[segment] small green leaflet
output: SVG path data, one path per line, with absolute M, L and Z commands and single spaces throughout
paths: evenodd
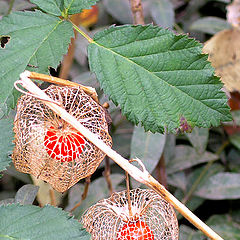
M 71 24 L 56 17 L 45 14 L 39 11 L 33 12 L 15 12 L 4 18 L 0 21 L 0 34 L 10 37 L 9 41 L 4 48 L 0 48 L 0 60 L 1 64 L 0 69 L 0 80 L 1 84 L 0 93 L 0 103 L 6 104 L 8 97 L 11 93 L 13 88 L 13 83 L 19 78 L 19 74 L 25 70 L 28 64 L 35 66 L 32 70 L 44 73 L 48 72 L 48 68 L 51 67 L 56 68 L 60 62 L 63 56 L 67 51 L 70 40 L 73 35 L 73 30 Z
M 164 132 L 164 128 L 169 132 L 174 132 L 188 130 L 195 126 L 202 127 L 218 126 L 221 121 L 230 121 L 231 117 L 225 94 L 221 89 L 223 85 L 218 78 L 214 76 L 214 71 L 207 59 L 207 55 L 201 54 L 202 45 L 193 39 L 188 38 L 186 35 L 175 35 L 170 31 L 153 25 L 139 26 L 126 25 L 118 27 L 113 26 L 96 34 L 92 43 L 88 46 L 88 52 L 91 71 L 95 72 L 100 83 L 104 91 L 108 94 L 115 104 L 120 105 L 123 113 L 131 121 L 136 124 L 141 122 L 145 129 L 154 132 Z
M 60 240 L 72 239 L 81 240 L 90 240 L 90 235 L 84 230 L 79 222 L 68 215 L 68 213 L 61 210 L 62 209 L 55 208 L 51 206 L 46 206 L 42 208 L 35 206 L 29 205 L 25 205 L 14 204 L 5 206 L 4 205 L 0 206 L 0 214 L 1 218 L 0 223 L 0 239 L 24 239 L 47 240 L 57 239 Z
M 84 9 L 89 9 L 92 7 L 91 6 L 95 5 L 98 0 L 50 0 L 46 1 L 38 0 L 31 0 L 32 3 L 36 4 L 39 8 L 48 13 L 57 16 L 63 16 L 66 14 L 70 15 L 74 14 L 79 13 Z

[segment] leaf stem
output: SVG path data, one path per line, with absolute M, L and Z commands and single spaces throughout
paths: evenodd
M 132 207 L 130 195 L 130 186 L 129 179 L 129 175 L 127 171 L 125 171 L 126 181 L 127 195 L 128 204 L 129 216 L 132 217 L 133 215 L 132 211 Z
M 130 0 L 132 15 L 133 13 L 133 23 L 136 24 L 144 24 L 144 18 L 142 5 L 141 0 Z
M 111 175 L 110 167 L 110 163 L 109 158 L 107 155 L 105 158 L 105 165 L 104 176 L 106 179 L 110 195 L 112 195 L 113 191 L 112 182 L 111 183 L 110 173 Z
M 159 161 L 156 167 L 156 171 L 157 179 L 166 189 L 168 188 L 167 185 L 167 181 L 166 168 L 165 163 L 164 152 L 161 156 Z
M 88 43 L 93 43 L 94 42 L 92 38 L 91 38 L 84 32 L 75 24 L 69 19 L 67 20 L 72 24 L 74 29 L 78 32 L 85 38 L 90 42 Z
M 13 7 L 15 0 L 11 0 L 9 5 L 9 9 L 8 10 L 7 15 L 10 14 L 13 8 Z
M 209 161 L 200 174 L 196 180 L 193 184 L 191 188 L 184 198 L 183 197 L 182 203 L 185 204 L 189 201 L 192 196 L 192 195 L 198 186 L 202 179 L 205 175 L 209 169 L 215 161 L 217 159 L 212 159 L 214 160 Z M 219 156 L 222 152 L 229 144 L 230 143 L 228 140 L 224 142 L 223 143 L 217 151 L 216 154 L 217 155 Z
M 93 133 L 88 129 L 83 126 L 78 120 L 64 109 L 53 102 L 53 100 L 44 92 L 31 81 L 29 77 L 31 72 L 25 71 L 20 75 L 21 81 L 22 86 L 26 89 L 32 94 L 39 98 L 44 99 L 43 102 L 45 104 L 57 114 L 64 120 L 70 124 L 75 128 L 97 147 L 116 162 L 120 166 L 132 176 L 136 180 L 148 186 L 155 191 L 167 201 L 173 205 L 177 211 L 178 211 L 195 226 L 202 231 L 205 235 L 213 240 L 223 240 L 221 237 L 203 222 L 169 192 L 155 179 L 143 168 L 143 171 L 133 165 L 128 160 L 124 158 L 110 147 L 103 142 L 97 135 Z
M 81 200 L 69 211 L 72 212 L 79 207 L 86 198 L 88 193 L 89 188 L 91 181 L 91 176 L 87 177 L 85 180 L 84 191 L 82 195 Z
M 60 78 L 47 75 L 39 73 L 34 72 L 30 72 L 30 74 L 29 78 L 37 80 L 40 80 L 46 82 L 52 83 L 63 86 L 74 87 L 79 87 L 86 93 L 90 96 L 98 103 L 98 97 L 95 89 L 91 87 L 87 87 L 77 83 L 67 80 Z

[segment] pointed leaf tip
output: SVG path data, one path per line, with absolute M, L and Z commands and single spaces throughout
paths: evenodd
M 89 45 L 88 52 L 91 71 L 95 72 L 104 90 L 116 104 L 121 106 L 123 114 L 125 114 L 129 120 L 136 124 L 141 122 L 145 129 L 154 132 L 163 132 L 165 128 L 167 131 L 176 133 L 180 129 L 188 130 L 195 126 L 202 127 L 218 126 L 221 121 L 229 121 L 231 117 L 225 94 L 222 90 L 222 84 L 218 78 L 214 76 L 214 70 L 211 65 L 207 60 L 207 56 L 201 53 L 202 45 L 194 39 L 190 39 L 185 35 L 176 35 L 170 31 L 153 25 L 137 26 L 126 25 L 117 27 L 113 26 L 107 29 L 97 33 L 94 37 L 94 42 Z M 183 117 L 188 126 L 182 122 Z

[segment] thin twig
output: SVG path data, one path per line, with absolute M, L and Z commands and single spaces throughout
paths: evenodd
M 83 31 L 75 24 L 69 19 L 67 20 L 72 24 L 74 29 L 78 32 L 85 38 L 87 39 L 89 43 L 93 43 L 94 42 L 92 38 L 89 36 Z
M 167 179 L 166 170 L 165 163 L 164 152 L 161 156 L 159 161 L 156 167 L 156 171 L 157 179 L 167 190 Z
M 54 206 L 58 205 L 57 204 L 56 201 L 55 192 L 54 194 L 54 189 L 50 186 L 49 192 L 51 201 L 51 205 Z
M 132 207 L 130 195 L 130 186 L 129 179 L 129 175 L 127 171 L 125 171 L 126 179 L 127 196 L 128 204 L 129 216 L 132 217 L 133 215 L 132 211 Z
M 81 205 L 84 200 L 86 199 L 88 192 L 89 186 L 91 182 L 91 176 L 90 176 L 86 178 L 85 181 L 84 191 L 81 197 L 81 200 L 69 211 L 72 212 Z
M 61 65 L 60 74 L 59 72 L 59 77 L 64 79 L 68 78 L 69 72 L 72 65 L 73 60 L 74 58 L 75 48 L 75 44 L 77 37 L 77 32 L 75 28 L 74 30 L 74 38 L 71 39 L 71 44 L 69 46 L 67 55 L 65 55 Z M 79 25 L 81 20 L 79 16 L 79 14 L 76 14 L 71 16 L 72 22 L 77 26 Z
M 56 104 L 49 101 L 53 100 L 44 92 L 31 81 L 29 77 L 31 72 L 25 70 L 20 76 L 22 82 L 22 86 L 37 97 L 49 100 L 47 101 L 43 101 L 44 103 L 64 120 L 70 124 L 75 128 L 85 137 L 112 159 L 122 168 L 126 171 L 136 180 L 148 186 L 155 191 L 160 195 L 167 201 L 173 205 L 177 211 L 178 211 L 196 227 L 204 233 L 205 235 L 213 240 L 223 240 L 220 236 L 209 227 L 203 222 L 169 192 L 155 179 L 144 169 L 142 171 L 138 168 L 131 164 L 128 160 L 124 158 L 110 147 L 103 142 L 97 135 L 93 133 L 88 129 L 83 126 L 76 118 L 67 112 L 67 111 Z
M 13 8 L 13 7 L 15 0 L 11 0 L 9 4 L 9 8 L 7 14 L 7 15 L 10 14 Z
M 90 96 L 97 102 L 98 102 L 98 99 L 97 94 L 95 89 L 91 87 L 87 87 L 77 83 L 67 80 L 60 78 L 55 77 L 47 75 L 34 72 L 30 72 L 30 74 L 29 78 L 37 80 L 41 80 L 42 81 L 51 83 L 63 86 L 74 87 L 78 87 L 80 86 L 82 90 L 88 94 Z
M 130 0 L 132 15 L 133 13 L 133 23 L 136 24 L 144 24 L 144 18 L 142 5 L 141 0 Z
M 76 35 L 75 33 L 75 37 L 71 39 L 71 42 L 69 46 L 67 55 L 64 56 L 61 66 L 59 76 L 60 78 L 64 78 L 64 79 L 68 78 L 69 72 L 72 65 L 72 64 L 74 57 L 75 47 Z
M 111 176 L 110 163 L 109 158 L 107 155 L 105 158 L 105 165 L 104 176 L 106 179 L 110 195 L 112 195 L 113 191 L 112 183 L 111 181 L 110 174 Z

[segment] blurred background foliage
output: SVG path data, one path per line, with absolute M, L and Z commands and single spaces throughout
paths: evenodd
M 87 57 L 87 41 L 77 34 L 61 66 L 57 70 L 51 69 L 52 75 L 68 79 L 78 83 L 96 88 L 101 104 L 108 102 L 112 123 L 110 131 L 113 139 L 113 148 L 126 158 L 138 157 L 142 160 L 148 170 L 156 178 L 180 200 L 188 206 L 192 211 L 226 239 L 236 240 L 240 239 L 240 97 L 239 93 L 240 87 L 239 65 L 240 61 L 240 32 L 239 28 L 240 14 L 239 1 L 219 0 L 142 0 L 145 22 L 156 24 L 180 34 L 186 33 L 195 38 L 204 44 L 204 52 L 210 54 L 209 58 L 216 70 L 216 74 L 220 76 L 224 83 L 224 90 L 229 97 L 229 104 L 232 111 L 233 121 L 217 128 L 205 129 L 196 128 L 190 133 L 177 136 L 146 132 L 139 126 L 134 126 L 121 115 L 120 109 L 110 102 L 101 90 L 94 74 L 89 72 Z M 82 180 L 67 192 L 63 194 L 52 191 L 48 184 L 26 174 L 17 172 L 12 165 L 2 172 L 2 177 L 0 181 L 0 204 L 19 202 L 23 204 L 34 204 L 42 206 L 48 203 L 58 205 L 67 211 L 71 211 L 76 219 L 80 218 L 85 209 L 97 201 L 110 195 L 112 191 L 119 191 L 125 188 L 125 174 L 114 162 L 106 158 L 91 178 L 86 181 Z M 101 0 L 98 4 L 88 11 L 72 16 L 72 20 L 91 36 L 98 31 L 111 25 L 131 24 L 133 21 L 130 6 L 128 0 Z M 0 124 L 1 131 L 0 140 L 0 154 L 1 162 L 11 161 L 10 157 L 13 146 L 13 138 L 12 127 L 18 93 L 9 100 L 12 111 L 2 109 Z M 33 10 L 36 6 L 25 0 L 18 0 L 12 1 L 0 0 L 0 18 L 13 11 L 26 10 Z M 180 227 L 180 240 L 195 240 L 206 239 L 203 235 L 194 229 L 189 222 L 178 215 Z M 139 183 L 131 180 L 131 187 L 140 187 Z M 78 202 L 82 203 L 78 208 L 74 207 Z M 46 88 L 46 82 L 41 87 Z

